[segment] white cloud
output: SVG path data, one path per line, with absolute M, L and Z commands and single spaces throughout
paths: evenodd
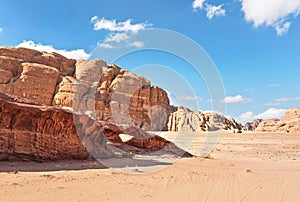
M 178 100 L 187 101 L 202 101 L 202 98 L 198 96 L 183 95 L 181 96 L 180 97 L 179 95 Z
M 291 25 L 290 19 L 299 15 L 300 11 L 300 0 L 240 0 L 242 4 L 242 10 L 245 14 L 245 19 L 248 21 L 253 22 L 255 27 L 258 27 L 262 25 L 271 26 L 275 28 L 278 35 L 282 35 L 288 32 Z
M 30 40 L 26 41 L 26 40 L 16 46 L 18 49 L 18 47 L 22 47 L 36 50 L 41 51 L 50 52 L 55 52 L 64 56 L 68 58 L 77 59 L 77 60 L 82 59 L 87 59 L 89 56 L 90 55 L 86 53 L 85 50 L 81 49 L 73 50 L 67 51 L 69 50 L 59 50 L 52 47 L 54 46 L 48 45 L 43 45 L 39 43 L 36 43 Z
M 0 27 L 0 33 L 4 32 L 3 31 L 3 28 Z
M 218 6 L 206 3 L 204 2 L 207 0 L 194 0 L 193 5 L 193 7 L 194 11 L 203 10 L 205 10 L 207 18 L 211 20 L 214 16 L 225 16 L 226 14 L 226 10 L 222 8 L 224 5 L 225 4 L 218 5 Z
M 283 102 L 296 101 L 300 101 L 300 97 L 289 98 L 283 97 L 285 98 L 279 98 L 275 100 L 272 102 L 267 103 L 264 105 L 269 106 L 278 106 Z
M 122 41 L 128 40 L 130 37 L 129 38 L 128 34 L 124 33 L 115 33 L 117 34 L 112 34 L 108 35 L 108 36 L 105 40 L 104 42 L 116 42 L 118 43 Z
M 204 8 L 203 7 L 203 3 L 204 5 L 205 0 L 194 0 L 193 5 L 193 9 L 196 10 Z
M 246 112 L 242 114 L 238 117 L 238 121 L 242 122 L 243 123 L 247 122 L 251 122 L 256 119 L 261 119 L 266 120 L 276 118 L 280 120 L 286 111 L 286 109 L 279 109 L 271 108 L 262 113 L 258 114 L 257 115 L 252 112 Z
M 214 5 L 207 4 L 205 10 L 206 10 L 206 14 L 207 18 L 211 20 L 214 16 L 225 16 L 226 12 L 225 9 L 221 8 L 223 7 L 223 4 L 218 6 L 214 6 Z
M 240 95 L 235 95 L 237 96 L 229 96 L 225 98 L 222 102 L 232 104 L 242 104 L 252 102 L 253 100 L 249 98 L 246 98 Z
M 100 47 L 106 49 L 111 49 L 115 47 L 110 44 L 106 43 L 101 43 L 97 45 Z
M 145 44 L 141 41 L 135 41 L 131 42 L 127 45 L 130 47 L 142 48 L 144 45 Z
M 300 97 L 296 97 L 292 98 L 280 98 L 275 100 L 275 102 L 281 102 L 294 101 L 300 100 Z
M 278 35 L 281 36 L 284 34 L 286 34 L 288 32 L 291 25 L 291 22 L 284 22 L 286 23 L 281 24 L 283 23 L 278 23 L 274 25 L 274 29 L 275 28 Z
M 132 32 L 136 33 L 141 30 L 143 30 L 147 27 L 151 26 L 151 24 L 144 23 L 132 24 L 131 19 L 129 19 L 123 22 L 118 22 L 115 20 L 108 20 L 104 18 L 101 19 L 97 17 L 99 16 L 95 16 L 91 18 L 91 22 L 92 22 L 94 26 L 94 30 L 106 30 L 114 32 Z
M 101 43 L 97 45 L 101 48 L 109 49 L 121 47 L 132 47 L 141 48 L 144 46 L 144 42 L 140 41 L 135 41 L 133 38 L 139 31 L 144 30 L 148 27 L 152 26 L 151 24 L 145 23 L 132 24 L 131 19 L 129 19 L 123 22 L 118 22 L 115 20 L 108 20 L 104 18 L 100 19 L 99 20 L 98 16 L 95 16 L 91 18 L 91 22 L 92 22 L 94 26 L 94 30 L 98 31 L 99 30 L 107 30 L 111 32 L 105 39 L 102 43 Z
M 105 41 L 104 43 L 100 43 L 97 45 L 101 48 L 108 49 L 117 48 L 121 46 L 127 47 L 131 47 L 142 48 L 144 45 L 145 44 L 141 41 L 131 41 L 129 40 L 124 43 L 120 44 L 119 43 L 119 42 L 108 43 Z

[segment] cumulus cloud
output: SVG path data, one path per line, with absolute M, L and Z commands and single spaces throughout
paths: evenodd
M 94 30 L 98 31 L 99 30 L 107 30 L 111 32 L 108 35 L 102 43 L 98 44 L 100 48 L 111 49 L 111 48 L 126 47 L 132 47 L 141 48 L 144 46 L 144 42 L 140 41 L 136 41 L 132 39 L 139 31 L 144 30 L 148 27 L 152 26 L 151 24 L 147 23 L 142 23 L 132 24 L 132 20 L 130 19 L 127 20 L 122 22 L 118 22 L 115 20 L 108 20 L 104 18 L 101 19 L 97 16 L 95 16 L 91 18 L 91 22 L 92 22 L 94 26 Z
M 36 43 L 30 40 L 26 41 L 26 40 L 16 46 L 17 48 L 19 47 L 28 48 L 40 51 L 50 52 L 55 52 L 64 56 L 68 58 L 77 59 L 87 59 L 89 56 L 90 55 L 86 53 L 85 50 L 81 49 L 73 50 L 63 50 L 55 49 L 53 46 L 49 45 L 44 45 L 40 43 Z
M 253 22 L 254 26 L 257 27 L 264 25 L 274 27 L 278 35 L 282 35 L 288 32 L 291 25 L 290 20 L 295 17 L 299 15 L 300 11 L 300 0 L 240 0 L 242 5 L 242 10 L 245 14 L 245 19 L 250 22 Z
M 130 19 L 127 20 L 122 22 L 118 22 L 115 20 L 110 20 L 103 18 L 98 18 L 98 16 L 95 16 L 91 18 L 91 22 L 92 22 L 94 26 L 94 30 L 106 30 L 114 32 L 135 32 L 135 33 L 141 30 L 143 30 L 147 27 L 151 26 L 151 24 L 143 23 L 132 24 L 132 20 Z
M 194 0 L 193 5 L 193 9 L 196 10 L 204 8 L 203 7 L 203 3 L 204 5 L 205 0 Z
M 206 14 L 207 18 L 211 20 L 214 16 L 225 16 L 226 12 L 225 9 L 221 8 L 223 7 L 223 4 L 218 6 L 214 6 L 214 5 L 207 4 L 205 10 L 206 10 Z
M 279 109 L 271 108 L 260 114 L 254 114 L 254 113 L 249 111 L 244 113 L 239 116 L 238 117 L 238 121 L 243 122 L 241 123 L 251 122 L 256 119 L 261 119 L 266 120 L 276 118 L 280 120 L 286 111 L 286 109 Z
M 229 96 L 223 99 L 222 102 L 230 104 L 242 104 L 252 102 L 253 100 L 249 98 L 246 98 L 240 95 L 235 95 L 237 96 Z
M 211 20 L 214 16 L 224 16 L 226 15 L 226 11 L 227 10 L 223 9 L 224 4 L 218 5 L 214 5 L 206 3 L 204 2 L 207 0 L 194 0 L 193 5 L 193 7 L 194 11 L 203 10 L 207 13 L 206 14 L 207 18 Z

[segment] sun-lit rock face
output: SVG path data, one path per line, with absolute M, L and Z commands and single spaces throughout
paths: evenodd
M 203 114 L 202 112 L 198 111 L 192 111 L 186 108 L 182 107 L 178 107 L 178 109 L 176 110 L 170 115 L 168 125 L 168 130 L 170 131 L 185 132 L 192 132 L 211 131 L 222 130 L 236 132 L 241 132 L 242 128 L 242 124 L 238 123 L 233 119 L 229 119 L 222 115 L 214 113 L 207 113 Z
M 291 108 L 286 111 L 281 120 L 275 119 L 268 120 L 262 121 L 256 129 L 256 131 L 261 132 L 285 132 L 296 133 L 300 131 L 300 108 Z
M 177 131 L 196 131 L 227 130 L 236 132 L 240 132 L 240 125 L 233 120 L 214 113 L 203 114 L 203 113 L 181 108 L 177 109 L 169 105 L 169 99 L 166 91 L 158 87 L 151 86 L 150 81 L 143 77 L 121 68 L 115 65 L 108 65 L 104 60 L 93 60 L 89 61 L 68 59 L 56 53 L 51 53 L 41 52 L 24 48 L 18 48 L 0 47 L 0 92 L 26 99 L 38 104 L 62 107 L 81 113 L 87 114 L 100 121 L 104 121 L 116 124 L 128 124 L 145 130 L 158 131 L 164 130 Z
M 57 84 L 61 81 L 63 76 L 73 76 L 75 69 L 75 60 L 71 60 L 52 52 L 51 54 L 23 48 L 14 48 L 2 47 L 0 50 L 0 92 L 2 92 L 31 100 L 36 103 L 40 104 L 51 105 L 53 97 L 56 91 Z
M 147 130 L 160 130 L 165 129 L 170 108 L 169 103 L 169 99 L 165 91 L 157 87 L 152 87 L 150 81 L 143 77 L 134 74 L 115 65 L 107 65 L 103 60 L 83 61 L 78 61 L 72 60 L 55 53 L 51 53 L 41 52 L 24 48 L 16 48 L 2 47 L 0 50 L 0 92 L 2 92 L 30 100 L 38 104 L 69 107 L 81 111 L 92 111 L 94 116 L 103 121 L 108 121 L 119 124 L 133 124 Z
M 70 60 L 55 53 L 47 53 L 21 48 L 15 48 L 1 47 L 0 53 L 0 160 L 35 160 L 39 161 L 71 159 L 108 158 L 114 156 L 114 146 L 125 152 L 144 154 L 156 152 L 178 156 L 192 156 L 180 149 L 174 144 L 158 136 L 146 133 L 143 129 L 150 130 L 160 130 L 166 127 L 168 116 L 168 110 L 172 109 L 169 104 L 169 100 L 166 92 L 158 87 L 152 87 L 149 80 L 134 74 L 115 65 L 107 65 L 103 60 L 79 61 Z M 125 133 L 133 137 L 125 141 L 119 137 Z

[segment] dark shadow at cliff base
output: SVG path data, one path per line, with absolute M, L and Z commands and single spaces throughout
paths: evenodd
M 10 172 L 13 174 L 17 174 L 17 172 L 39 172 L 58 171 L 77 170 L 100 169 L 108 169 L 108 165 L 111 165 L 112 168 L 120 168 L 133 167 L 137 165 L 145 167 L 158 166 L 166 166 L 171 164 L 169 163 L 156 161 L 154 160 L 141 160 L 129 158 L 117 158 L 113 159 L 107 159 L 103 160 L 105 166 L 98 161 L 94 160 L 66 160 L 62 161 L 44 162 L 37 162 L 33 161 L 29 162 L 19 161 L 12 162 L 6 161 L 0 161 L 0 172 Z

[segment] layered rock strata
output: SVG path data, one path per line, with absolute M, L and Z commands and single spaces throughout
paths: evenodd
M 169 99 L 166 92 L 160 88 L 151 86 L 150 81 L 142 77 L 136 75 L 115 65 L 107 65 L 103 60 L 85 61 L 78 61 L 72 60 L 55 53 L 51 53 L 41 52 L 24 48 L 18 48 L 0 47 L 0 92 L 5 93 L 27 99 L 35 103 L 50 106 L 55 106 L 66 107 L 81 112 L 89 112 L 100 121 L 107 121 L 118 124 L 133 124 L 137 127 L 147 130 L 159 130 L 166 129 L 168 114 L 170 110 Z

